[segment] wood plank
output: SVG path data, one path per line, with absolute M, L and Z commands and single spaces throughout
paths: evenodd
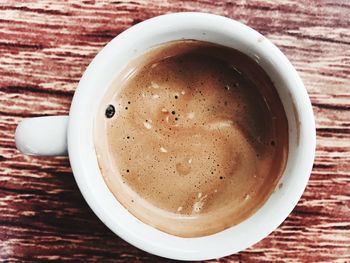
M 218 261 L 227 262 L 350 262 L 350 34 L 350 4 L 348 0 L 326 1 L 223 1 L 193 0 L 180 2 L 171 0 L 108 1 L 78 0 L 58 1 L 47 0 L 39 1 L 30 0 L 26 1 L 3 0 L 0 5 L 0 262 L 32 262 L 54 260 L 59 261 L 150 262 L 165 260 L 142 251 L 130 245 L 113 234 L 97 218 L 89 208 L 79 192 L 66 157 L 25 157 L 15 149 L 14 132 L 17 124 L 22 118 L 46 115 L 67 114 L 74 91 L 84 70 L 98 51 L 123 30 L 147 18 L 166 13 L 182 11 L 198 11 L 215 13 L 236 19 L 258 30 L 275 43 L 287 56 L 300 74 L 309 93 L 316 118 L 317 136 L 317 152 L 313 171 L 304 195 L 292 213 L 280 227 L 261 242 L 242 252 Z

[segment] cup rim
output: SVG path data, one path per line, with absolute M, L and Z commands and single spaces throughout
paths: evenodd
M 87 68 L 80 81 L 72 101 L 69 117 L 68 134 L 68 152 L 75 179 L 82 194 L 90 207 L 99 218 L 106 225 L 116 234 L 129 243 L 150 253 L 167 258 L 183 260 L 204 260 L 222 257 L 241 251 L 263 239 L 279 226 L 295 207 L 307 184 L 312 168 L 316 145 L 316 135 L 314 119 L 311 103 L 306 90 L 297 72 L 282 52 L 273 44 L 253 29 L 234 20 L 213 14 L 193 12 L 181 12 L 154 17 L 131 27 L 117 36 L 100 51 Z M 267 222 L 265 216 L 262 222 L 252 219 L 262 208 L 255 214 L 238 225 L 213 235 L 196 238 L 180 238 L 162 232 L 140 221 L 130 214 L 115 198 L 110 192 L 104 182 L 98 166 L 96 155 L 92 139 L 92 129 L 93 117 L 90 113 L 94 110 L 89 109 L 93 94 L 97 92 L 95 84 L 98 78 L 98 73 L 104 71 L 108 74 L 113 74 L 106 67 L 106 62 L 116 49 L 123 50 L 130 39 L 142 38 L 146 33 L 152 34 L 158 30 L 163 33 L 182 28 L 195 28 L 205 30 L 214 30 L 227 34 L 241 32 L 243 36 L 235 36 L 252 45 L 256 45 L 261 39 L 265 41 L 257 49 L 268 49 L 271 53 L 271 62 L 278 63 L 283 69 L 280 74 L 289 74 L 288 79 L 293 81 L 294 89 L 289 90 L 296 100 L 296 109 L 299 115 L 300 127 L 300 135 L 303 143 L 299 150 L 300 156 L 296 157 L 299 165 L 297 177 L 287 199 L 281 192 L 281 199 L 287 200 L 285 204 L 278 203 L 279 213 L 274 213 Z M 277 206 L 277 204 L 267 204 L 270 199 L 263 206 Z M 243 34 L 249 37 L 244 39 Z M 258 215 L 261 219 L 264 215 Z

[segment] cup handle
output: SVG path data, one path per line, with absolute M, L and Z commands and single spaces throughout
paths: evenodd
M 68 116 L 50 116 L 46 117 L 42 117 L 28 118 L 21 121 L 18 125 L 16 129 L 15 136 L 16 147 L 24 154 L 29 155 L 46 156 L 67 155 L 67 138 Z

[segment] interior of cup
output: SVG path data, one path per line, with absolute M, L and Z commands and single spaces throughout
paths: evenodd
M 315 150 L 315 129 L 311 105 L 303 84 L 293 67 L 281 52 L 269 41 L 255 31 L 235 21 L 218 16 L 200 13 L 178 13 L 154 18 L 141 23 L 127 30 L 114 39 L 96 56 L 83 75 L 73 99 L 70 114 L 68 138 L 69 155 L 75 178 L 82 193 L 95 214 L 116 234 L 130 243 L 150 253 L 174 259 L 191 260 L 201 260 L 222 257 L 242 250 L 259 241 L 275 229 L 290 213 L 302 194 L 310 174 Z M 237 225 L 213 235 L 196 238 L 182 238 L 164 233 L 140 221 L 132 215 L 117 201 L 104 182 L 99 169 L 93 143 L 92 130 L 95 113 L 102 98 L 109 84 L 130 61 L 155 46 L 167 42 L 182 39 L 193 39 L 211 42 L 235 48 L 256 60 L 266 71 L 274 83 L 286 111 L 289 128 L 289 150 L 287 167 L 274 192 L 263 206 L 249 218 Z

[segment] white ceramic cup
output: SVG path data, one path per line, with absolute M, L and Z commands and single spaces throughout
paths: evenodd
M 236 21 L 216 15 L 201 13 L 176 13 L 156 17 L 133 26 L 116 37 L 95 57 L 83 75 L 74 96 L 68 116 L 57 116 L 25 119 L 18 125 L 15 136 L 18 149 L 26 154 L 37 155 L 60 155 L 68 153 L 75 178 L 82 194 L 93 211 L 113 232 L 131 244 L 150 253 L 169 258 L 184 260 L 202 260 L 223 257 L 243 250 L 264 238 L 280 225 L 297 204 L 307 184 L 313 164 L 316 140 L 314 118 L 311 104 L 306 90 L 296 71 L 288 60 L 277 47 L 256 31 Z M 253 58 L 265 69 L 275 85 L 287 115 L 289 130 L 289 149 L 287 166 L 274 192 L 263 206 L 255 213 L 241 223 L 223 231 L 209 236 L 194 238 L 182 238 L 162 232 L 140 221 L 127 211 L 110 192 L 103 179 L 98 165 L 93 140 L 93 120 L 99 104 L 109 84 L 130 61 L 153 47 L 166 42 L 183 39 L 193 39 L 207 41 L 234 48 Z

